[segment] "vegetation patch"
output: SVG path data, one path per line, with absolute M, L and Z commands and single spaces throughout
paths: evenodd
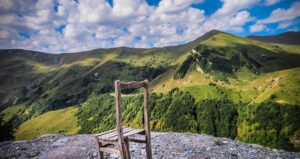
M 66 134 L 73 134 L 77 133 L 80 129 L 81 128 L 77 126 L 77 119 L 75 115 L 77 108 L 75 107 L 71 107 L 67 108 L 54 111 L 50 111 L 46 113 L 36 117 L 30 119 L 20 125 L 17 129 L 15 133 L 15 139 L 20 140 L 26 140 L 34 138 L 44 134 L 55 134 L 59 133 Z
M 188 56 L 186 59 L 180 66 L 174 75 L 174 79 L 179 79 L 184 77 L 190 67 L 191 63 L 193 59 L 193 58 L 192 56 Z
M 7 122 L 13 118 L 14 116 L 19 115 L 25 110 L 25 106 L 23 104 L 19 104 L 19 105 L 12 106 L 7 108 L 4 110 L 0 112 L 0 116 L 2 116 L 3 123 Z
M 300 127 L 300 109 L 299 105 L 295 105 L 276 103 L 272 98 L 262 103 L 254 105 L 250 105 L 243 107 L 239 110 L 238 129 L 238 134 L 237 139 L 251 143 L 255 143 L 274 148 L 280 149 L 284 149 L 292 151 L 299 150 L 299 145 L 297 135 L 299 135 Z

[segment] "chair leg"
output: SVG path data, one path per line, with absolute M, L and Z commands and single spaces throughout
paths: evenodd
M 101 146 L 102 148 L 102 144 L 103 143 L 99 142 L 99 159 L 104 159 L 104 153 L 101 151 L 100 150 Z
M 102 147 L 102 143 L 100 141 L 99 143 L 98 137 L 95 137 L 97 149 L 98 157 L 96 158 L 100 159 L 104 159 L 103 152 L 100 151 L 100 147 Z
M 125 142 L 127 154 L 127 158 L 130 159 L 131 158 L 130 153 L 129 145 L 129 141 L 128 137 L 125 137 Z
M 146 149 L 147 159 L 152 159 L 152 154 L 151 143 L 150 139 L 151 141 L 150 136 L 151 135 L 146 135 Z

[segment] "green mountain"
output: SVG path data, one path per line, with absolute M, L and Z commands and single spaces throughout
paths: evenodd
M 282 33 L 277 35 L 265 36 L 258 36 L 252 35 L 254 36 L 250 36 L 246 37 L 248 38 L 264 42 L 277 43 L 281 44 L 298 45 L 300 44 L 299 37 L 300 39 L 300 32 L 293 31 L 289 31 L 289 32 Z
M 113 81 L 117 79 L 127 81 L 149 79 L 151 93 L 151 129 L 159 131 L 186 131 L 202 133 L 232 138 L 252 143 L 257 143 L 276 148 L 280 148 L 294 151 L 299 150 L 300 130 L 300 79 L 300 45 L 287 45 L 261 42 L 214 30 L 193 41 L 183 45 L 158 48 L 142 49 L 125 47 L 106 49 L 98 49 L 81 53 L 51 54 L 25 50 L 0 50 L 0 105 L 1 139 L 29 139 L 47 133 L 92 133 L 104 131 L 114 127 L 114 98 L 109 94 L 113 92 Z M 124 124 L 136 127 L 141 127 L 142 116 L 141 97 L 138 90 L 130 89 L 122 93 L 128 94 L 122 99 L 124 106 L 123 112 Z

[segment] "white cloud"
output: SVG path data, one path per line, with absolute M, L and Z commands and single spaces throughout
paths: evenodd
M 71 22 L 76 22 L 78 19 L 80 23 L 96 23 L 101 21 L 105 21 L 108 16 L 106 15 L 109 15 L 111 11 L 110 5 L 105 1 L 104 0 L 98 1 L 100 0 L 85 0 L 80 2 L 78 6 L 79 15 L 74 15 L 70 16 Z
M 6 10 L 10 9 L 14 6 L 13 5 L 12 1 L 8 0 L 0 0 L 0 8 Z
M 157 11 L 163 13 L 174 13 L 182 11 L 190 7 L 191 4 L 196 3 L 200 3 L 204 1 L 202 0 L 164 0 L 160 1 L 160 2 L 158 6 Z
M 260 20 L 256 23 L 266 24 L 279 22 L 291 20 L 295 18 L 300 16 L 300 2 L 295 2 L 289 9 L 285 9 L 279 8 L 274 10 L 268 18 Z
M 115 16 L 122 17 L 139 16 L 147 15 L 149 14 L 151 9 L 144 0 L 114 0 L 113 3 L 113 13 Z
M 1 18 L 0 23 L 1 24 L 10 24 L 14 22 L 15 22 L 16 18 L 16 16 L 12 14 L 8 14 L 4 15 L 0 15 L 0 20 Z
M 278 28 L 279 29 L 283 29 L 287 28 L 291 26 L 296 22 L 293 21 L 287 21 L 279 23 Z
M 250 27 L 250 31 L 253 32 L 258 32 L 266 30 L 267 28 L 265 25 L 261 24 L 255 24 L 251 26 Z
M 293 3 L 291 7 L 287 9 L 279 8 L 272 11 L 269 17 L 266 17 L 268 18 L 258 20 L 255 24 L 250 27 L 250 30 L 251 32 L 266 31 L 264 30 L 268 31 L 269 30 L 267 26 L 265 25 L 270 24 L 278 23 L 278 25 L 277 29 L 284 29 L 293 25 L 294 23 L 295 25 L 294 19 L 298 18 L 300 15 L 300 2 L 295 2 L 297 3 Z M 275 4 L 275 1 L 271 1 L 274 2 Z
M 249 12 L 245 11 L 240 11 L 242 12 L 238 12 L 229 22 L 231 26 L 241 26 L 252 19 Z
M 223 2 L 223 6 L 219 9 L 216 11 L 215 15 L 219 15 L 220 16 L 229 14 L 233 14 L 241 10 L 249 8 L 258 3 L 261 0 L 220 0 Z
M 10 34 L 9 33 L 8 31 L 2 30 L 0 32 L 0 38 L 8 38 Z
M 265 5 L 269 6 L 277 3 L 281 1 L 282 0 L 265 0 Z
M 225 31 L 242 32 L 245 24 L 254 20 L 247 9 L 256 4 L 260 0 L 245 0 L 241 1 L 235 0 L 222 0 L 223 6 L 212 15 L 207 17 L 204 10 L 191 7 L 192 4 L 200 3 L 204 0 L 161 0 L 158 6 L 151 6 L 144 0 L 113 0 L 112 6 L 105 0 L 84 0 L 77 2 L 73 0 L 58 0 L 59 3 L 57 12 L 54 11 L 54 1 L 48 0 L 12 0 L 14 5 L 9 7 L 5 12 L 0 11 L 1 20 L 0 23 L 0 48 L 21 48 L 55 53 L 62 52 L 76 52 L 100 48 L 127 46 L 130 47 L 157 47 L 182 44 L 195 39 L 212 29 L 217 29 Z M 29 33 L 31 39 L 25 39 L 18 34 L 21 30 Z M 59 31 L 55 30 L 60 26 L 66 26 Z M 15 15 L 20 14 L 21 16 Z

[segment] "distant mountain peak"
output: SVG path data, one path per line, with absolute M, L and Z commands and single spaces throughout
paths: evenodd
M 289 31 L 287 32 L 281 33 L 276 35 L 264 36 L 259 36 L 251 35 L 246 38 L 249 38 L 255 40 L 261 41 L 264 42 L 276 43 L 283 44 L 296 45 L 300 45 L 300 32 L 296 31 Z

